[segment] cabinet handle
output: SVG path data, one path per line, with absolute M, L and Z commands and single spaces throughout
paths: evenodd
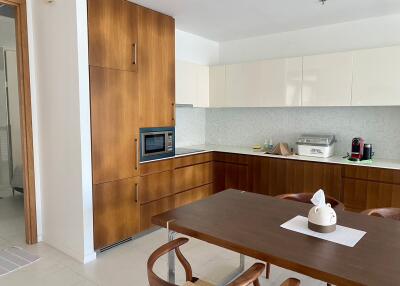
M 139 202 L 139 187 L 138 183 L 135 183 L 135 201 L 136 203 Z
M 135 65 L 137 64 L 137 44 L 135 43 L 133 44 L 132 45 L 132 64 Z
M 175 105 L 176 104 L 172 103 L 172 121 L 175 121 Z
M 135 138 L 135 143 L 136 155 L 135 166 L 135 170 L 138 170 L 139 166 L 139 147 L 138 140 L 139 139 Z

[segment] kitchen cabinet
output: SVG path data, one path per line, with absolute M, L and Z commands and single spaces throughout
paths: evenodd
M 226 68 L 225 64 L 220 66 L 210 66 L 209 71 L 209 103 L 210 107 L 226 107 Z
M 93 183 L 96 184 L 138 176 L 139 168 L 138 148 L 139 118 L 139 98 L 137 90 L 138 86 L 137 79 L 137 73 L 97 67 L 90 67 L 91 112 L 92 152 Z
M 89 41 L 89 64 L 92 66 L 129 71 L 137 71 L 138 31 L 138 14 L 137 5 L 127 1 L 121 0 L 88 0 L 88 19 Z
M 307 56 L 303 58 L 303 73 L 302 96 L 302 106 L 350 106 L 351 102 L 352 90 L 353 62 L 353 56 L 351 52 L 343 52 L 345 53 L 325 54 L 323 55 Z
M 353 85 L 352 106 L 371 106 L 400 105 L 400 49 L 399 45 L 394 47 L 390 47 L 373 49 L 361 50 L 353 52 L 354 60 Z
M 189 104 L 194 106 L 192 107 L 209 107 L 209 67 L 192 63 L 181 61 L 176 61 L 176 104 Z
M 176 208 L 204 199 L 213 194 L 213 184 L 208 184 L 183 192 L 182 192 L 174 196 L 174 208 Z
M 114 243 L 131 237 L 139 232 L 140 223 L 139 216 L 139 205 L 137 196 L 138 178 L 131 178 L 129 179 L 121 180 L 102 184 L 94 185 L 93 192 L 94 231 L 94 246 L 96 250 L 113 244 Z
M 151 222 L 151 218 L 154 216 L 170 210 L 174 208 L 174 196 L 169 196 L 156 201 L 151 202 L 140 206 L 140 231 L 145 231 L 152 227 L 153 225 Z
M 206 163 L 198 164 L 190 166 L 179 168 L 174 170 L 174 175 L 176 179 L 175 181 L 174 188 L 175 192 L 180 192 L 211 183 L 213 182 L 213 162 L 208 162 Z
M 138 84 L 140 100 L 140 123 L 141 127 L 162 127 L 175 126 L 175 22 L 173 18 L 143 7 L 139 7 L 139 44 L 137 52 L 138 53 L 139 77 Z
M 301 106 L 301 100 L 302 64 L 302 58 L 289 58 L 285 59 L 278 59 L 229 65 L 226 66 L 226 105 L 229 107 L 264 107 L 287 106 Z
M 371 208 L 390 207 L 400 207 L 400 170 L 390 170 L 386 169 L 350 166 L 345 166 L 343 173 L 344 180 L 343 197 L 343 201 L 347 209 L 355 211 L 360 211 Z
M 218 152 L 214 154 L 214 182 L 215 192 L 219 192 L 231 188 L 245 191 L 249 191 L 249 165 L 248 163 L 250 158 L 248 156 L 224 153 L 218 153 Z

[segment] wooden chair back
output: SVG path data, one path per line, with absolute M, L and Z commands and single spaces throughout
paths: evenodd
M 282 199 L 291 200 L 304 203 L 311 204 L 311 198 L 312 198 L 314 194 L 312 193 L 299 193 L 295 194 L 287 194 L 277 195 L 276 198 Z M 344 204 L 332 197 L 328 196 L 326 196 L 326 203 L 330 204 L 332 208 L 340 210 L 344 210 L 345 208 Z
M 400 208 L 377 208 L 373 209 L 369 209 L 362 212 L 362 213 L 367 215 L 380 217 L 384 218 L 388 218 L 400 221 Z

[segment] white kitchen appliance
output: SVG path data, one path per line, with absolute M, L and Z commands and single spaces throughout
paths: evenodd
M 298 154 L 304 156 L 310 156 L 315 157 L 326 158 L 330 157 L 334 155 L 334 149 L 336 140 L 334 135 L 323 135 L 305 134 L 300 136 L 296 143 L 298 148 Z

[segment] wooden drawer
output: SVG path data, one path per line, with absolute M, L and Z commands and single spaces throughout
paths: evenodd
M 247 165 L 249 162 L 250 158 L 251 157 L 247 155 L 233 154 L 229 153 L 215 152 L 213 156 L 214 156 L 214 161 L 230 163 L 238 164 L 242 164 Z
M 176 193 L 177 193 L 197 187 L 208 184 L 213 182 L 213 165 L 212 161 L 207 163 L 199 164 L 191 166 L 180 168 L 174 170 L 174 185 L 175 185 L 174 189 Z
M 168 196 L 174 193 L 173 186 L 173 171 L 165 171 L 167 172 L 156 173 L 149 175 L 140 177 L 139 190 L 139 203 L 144 204 Z
M 395 170 L 376 168 L 367 167 L 353 166 L 344 166 L 344 177 L 351 178 L 366 180 L 379 182 L 393 184 L 400 184 L 400 170 Z
M 177 194 L 174 196 L 175 208 L 181 207 L 181 206 L 192 203 L 193 202 L 198 201 L 212 195 L 213 191 L 213 184 L 210 184 L 203 186 L 187 191 Z
M 366 209 L 374 208 L 391 207 L 400 207 L 400 185 L 390 184 L 364 180 L 345 178 L 344 181 L 344 203 L 346 207 L 351 210 L 362 211 Z
M 167 160 L 162 160 L 153 162 L 145 163 L 140 164 L 140 175 L 143 176 L 149 175 L 151 174 L 158 173 L 171 170 L 173 169 L 173 159 L 165 159 Z
M 194 155 L 190 155 L 176 158 L 174 160 L 174 166 L 175 168 L 179 168 L 187 166 L 209 162 L 213 160 L 213 156 L 212 152 L 207 152 L 209 153 L 203 153 Z
M 143 231 L 148 229 L 154 225 L 151 222 L 151 218 L 156 215 L 163 213 L 174 208 L 174 196 L 170 196 L 147 204 L 145 204 L 140 206 L 140 231 Z

